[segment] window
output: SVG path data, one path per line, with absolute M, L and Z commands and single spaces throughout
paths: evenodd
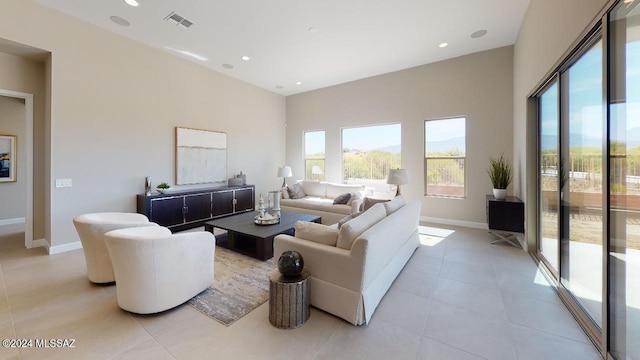
M 465 151 L 466 133 L 465 128 L 466 118 L 451 118 L 450 119 L 430 120 L 425 121 L 425 161 L 424 165 L 425 177 L 425 196 L 438 196 L 462 198 L 465 196 Z
M 401 167 L 401 124 L 395 124 L 368 126 L 342 129 L 343 165 L 343 183 L 364 184 L 370 191 L 367 195 L 379 198 L 392 198 L 395 194 L 396 188 L 386 183 L 389 170 Z
M 325 131 L 321 130 L 322 131 L 308 131 L 304 133 L 304 146 L 305 152 L 304 156 L 305 166 L 305 179 L 308 180 L 321 181 L 325 179 Z

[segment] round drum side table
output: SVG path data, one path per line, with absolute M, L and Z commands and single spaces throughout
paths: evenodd
M 284 277 L 276 268 L 270 275 L 269 319 L 270 323 L 277 328 L 288 329 L 293 329 L 302 326 L 308 319 L 310 315 L 309 277 L 310 275 L 308 271 L 303 271 L 301 275 L 294 277 Z

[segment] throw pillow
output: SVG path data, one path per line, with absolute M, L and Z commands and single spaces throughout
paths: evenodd
M 306 195 L 300 183 L 296 183 L 288 187 L 288 192 L 291 199 L 300 199 L 305 197 Z
M 378 203 L 383 203 L 388 201 L 390 200 L 384 199 L 377 199 L 366 197 L 365 197 L 361 206 L 361 211 L 366 211 L 373 206 Z
M 351 197 L 351 195 L 350 193 L 346 193 L 340 195 L 334 199 L 333 204 L 347 204 L 349 201 Z
M 387 215 L 389 215 L 393 213 L 402 207 L 406 204 L 406 202 L 402 195 L 398 195 L 400 196 L 396 196 L 393 200 L 384 203 L 385 208 L 387 213 Z
M 353 220 L 348 221 L 340 228 L 336 246 L 343 249 L 350 250 L 354 241 L 363 233 L 372 226 L 386 217 L 386 211 L 383 204 L 376 204 Z
M 340 229 L 342 226 L 343 225 L 350 220 L 355 218 L 361 214 L 363 213 L 361 212 L 357 212 L 359 213 L 354 213 L 346 216 L 340 220 L 337 224 L 337 228 Z
M 337 228 L 316 223 L 300 221 L 294 223 L 295 237 L 330 246 L 336 246 L 339 233 Z
M 282 187 L 281 193 L 282 195 L 282 199 L 288 199 L 290 198 L 287 185 L 286 187 Z

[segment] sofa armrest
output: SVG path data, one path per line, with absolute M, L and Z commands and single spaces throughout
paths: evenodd
M 361 197 L 361 198 L 354 200 L 351 203 L 351 214 L 354 214 L 359 212 L 360 211 L 360 207 L 362 204 L 364 200 L 364 197 Z
M 353 246 L 351 250 L 347 250 L 317 243 L 303 239 L 283 234 L 275 237 L 274 242 L 274 259 L 278 259 L 284 251 L 291 250 L 297 251 L 303 256 L 305 267 L 310 273 L 312 277 L 355 291 L 361 291 L 366 252 L 368 241 L 364 239 L 359 242 L 358 246 Z

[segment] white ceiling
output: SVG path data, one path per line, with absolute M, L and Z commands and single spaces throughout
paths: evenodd
M 108 30 L 139 41 L 231 76 L 282 95 L 290 95 L 434 62 L 471 53 L 514 44 L 530 0 L 226 0 L 139 0 L 139 7 L 131 7 L 122 0 L 34 0 L 38 3 L 58 10 Z M 163 19 L 173 11 L 194 23 L 189 29 Z M 109 19 L 112 15 L 128 20 L 130 26 L 117 25 Z M 475 40 L 469 36 L 477 30 L 487 30 L 488 34 Z M 198 60 L 176 51 L 186 51 L 203 57 L 208 60 Z M 448 47 L 438 48 L 443 41 L 449 43 Z M 248 62 L 240 59 L 245 55 L 252 57 Z M 223 64 L 233 65 L 233 69 L 224 68 Z

